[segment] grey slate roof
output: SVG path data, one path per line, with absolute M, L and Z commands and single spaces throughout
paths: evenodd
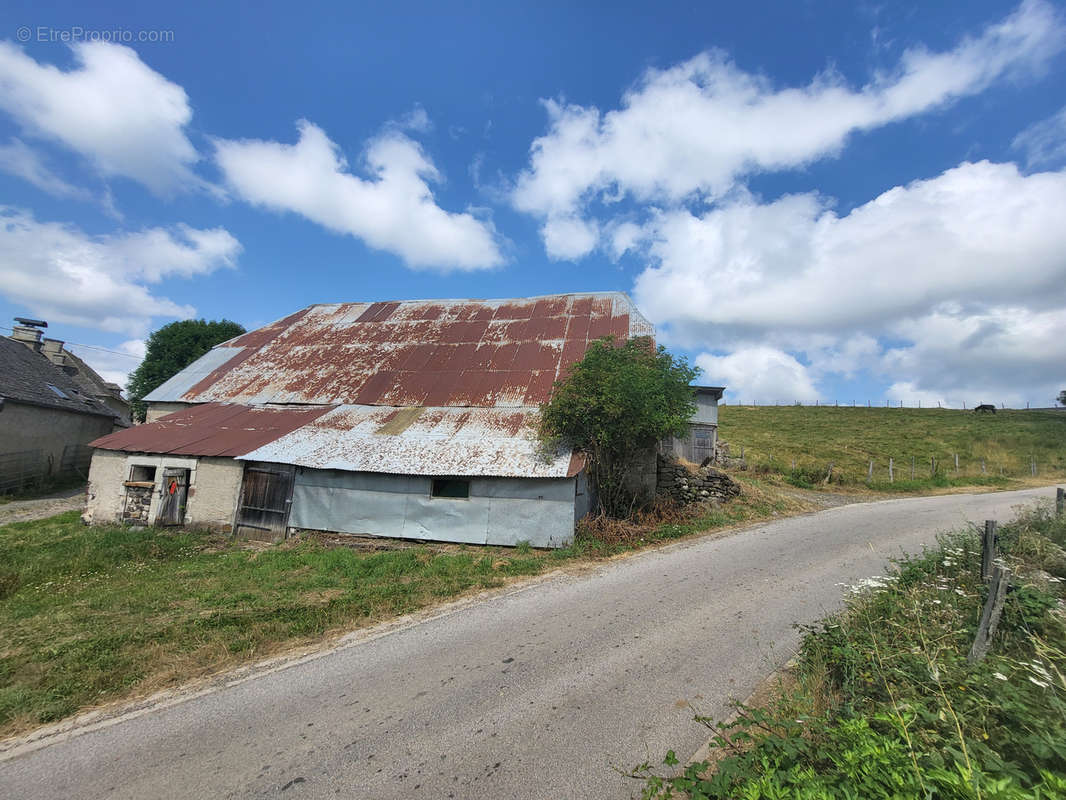
M 22 344 L 5 337 L 0 337 L 0 397 L 23 403 L 75 412 L 116 418 L 116 414 L 110 408 L 84 393 L 62 370 L 50 362 L 47 358 Z

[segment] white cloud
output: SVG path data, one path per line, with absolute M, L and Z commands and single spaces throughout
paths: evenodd
M 644 245 L 653 263 L 637 278 L 634 295 L 649 318 L 664 325 L 666 338 L 689 347 L 721 350 L 767 344 L 792 353 L 805 353 L 814 379 L 833 372 L 849 376 L 866 369 L 894 383 L 916 382 L 912 390 L 932 391 L 953 400 L 971 402 L 978 387 L 1005 396 L 1059 380 L 1066 339 L 1066 228 L 1061 223 L 1061 209 L 1066 207 L 1066 171 L 1021 175 L 1014 164 L 965 163 L 934 178 L 895 188 L 840 217 L 817 195 L 786 196 L 765 205 L 747 197 L 697 216 L 685 210 L 663 212 L 646 227 Z M 884 354 L 874 338 L 891 344 Z
M 1056 114 L 1049 118 L 1031 125 L 1016 136 L 1012 143 L 1012 149 L 1024 152 L 1027 167 L 1061 166 L 1066 160 L 1066 106 Z
M 827 71 L 801 87 L 774 87 L 767 78 L 744 71 L 719 52 L 704 53 L 666 70 L 650 70 L 623 98 L 621 108 L 603 113 L 598 109 L 548 99 L 549 132 L 533 141 L 529 168 L 519 175 L 511 198 L 515 208 L 546 219 L 545 234 L 553 233 L 552 220 L 581 218 L 597 200 L 607 207 L 626 195 L 640 202 L 654 201 L 675 204 L 695 196 L 711 200 L 723 197 L 746 174 L 795 168 L 839 153 L 850 135 L 936 109 L 959 98 L 980 92 L 998 79 L 1039 72 L 1066 43 L 1066 28 L 1052 6 L 1042 0 L 1026 0 L 1015 12 L 947 52 L 932 53 L 922 47 L 906 50 L 894 72 L 879 75 L 860 89 L 850 88 L 838 74 Z M 545 241 L 548 255 L 555 258 L 578 258 L 575 239 Z
M 410 267 L 469 270 L 498 266 L 504 261 L 491 223 L 472 214 L 447 212 L 437 205 L 427 182 L 441 180 L 437 169 L 418 144 L 402 134 L 390 131 L 370 141 L 365 154 L 365 166 L 370 178 L 364 180 L 348 171 L 348 163 L 338 148 L 321 129 L 304 119 L 298 123 L 299 139 L 294 145 L 258 140 L 216 140 L 216 160 L 233 192 L 248 202 L 281 212 L 295 212 L 333 231 L 358 237 L 374 248 L 391 252 L 401 257 Z
M 242 245 L 224 229 L 200 230 L 181 225 L 170 230 L 156 229 L 94 237 L 69 224 L 38 221 L 27 211 L 0 206 L 0 291 L 12 302 L 28 308 L 34 316 L 107 331 L 144 335 L 154 317 L 186 318 L 195 315 L 195 309 L 154 294 L 150 286 L 168 278 L 201 275 L 234 265 Z
M 87 158 L 102 175 L 132 178 L 159 194 L 205 184 L 190 171 L 199 156 L 184 132 L 193 115 L 185 91 L 143 63 L 135 51 L 123 46 L 101 42 L 75 44 L 72 48 L 78 66 L 66 72 L 50 64 L 41 64 L 10 43 L 0 41 L 0 108 L 12 115 L 28 134 L 59 143 Z
M 736 404 L 756 403 L 761 404 L 804 402 L 813 402 L 821 397 L 810 371 L 792 355 L 773 347 L 765 345 L 754 345 L 739 348 L 726 355 L 701 354 L 696 359 L 696 364 L 702 369 L 705 379 L 712 383 L 726 385 L 729 401 Z
M 12 138 L 8 144 L 0 146 L 0 170 L 25 180 L 45 192 L 54 196 L 84 200 L 92 199 L 91 193 L 80 187 L 74 186 L 57 175 L 47 166 L 36 151 L 17 138 Z

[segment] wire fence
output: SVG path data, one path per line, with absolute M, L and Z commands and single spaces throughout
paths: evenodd
M 984 479 L 1053 476 L 1066 475 L 1066 454 L 1049 453 L 1021 455 L 1006 452 L 972 453 L 900 453 L 894 456 L 880 455 L 873 457 L 856 453 L 840 453 L 838 457 L 816 457 L 806 453 L 793 454 L 786 451 L 770 452 L 749 448 L 741 444 L 729 444 L 720 453 L 720 463 L 756 472 L 771 472 L 789 475 L 805 483 L 892 484 L 896 482 L 963 479 Z
M 1066 406 L 1058 405 L 1038 405 L 1026 402 L 1024 406 L 1018 405 L 1009 406 L 1004 403 L 975 403 L 963 402 L 959 405 L 952 405 L 941 401 L 931 402 L 919 400 L 907 402 L 902 400 L 832 401 L 816 401 L 812 402 L 792 401 L 777 401 L 767 402 L 756 399 L 732 402 L 724 399 L 718 402 L 720 406 L 759 407 L 796 407 L 881 408 L 938 409 L 980 411 L 1012 410 L 1057 411 L 1066 413 Z

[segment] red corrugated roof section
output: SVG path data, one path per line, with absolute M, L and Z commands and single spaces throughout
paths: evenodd
M 246 349 L 178 397 L 168 399 L 189 402 L 506 407 L 538 406 L 549 399 L 553 382 L 584 354 L 590 341 L 607 335 L 618 339 L 654 334 L 651 326 L 623 293 L 600 293 L 508 300 L 413 301 L 316 305 L 225 344 Z
M 248 406 L 208 403 L 170 414 L 153 423 L 139 425 L 105 436 L 90 443 L 91 447 L 110 450 L 175 454 L 180 455 L 233 457 L 249 452 L 299 428 L 331 410 L 331 406 L 301 409 L 252 408 Z

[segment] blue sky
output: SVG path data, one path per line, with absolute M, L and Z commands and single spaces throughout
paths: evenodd
M 136 365 L 147 332 L 180 317 L 232 318 L 251 328 L 315 302 L 444 297 L 506 297 L 588 290 L 627 290 L 657 327 L 660 341 L 695 360 L 733 402 L 845 401 L 1047 404 L 1066 383 L 1066 11 L 1060 4 L 1031 0 L 1014 3 L 584 4 L 264 4 L 254 14 L 221 4 L 187 3 L 162 11 L 143 4 L 8 3 L 0 39 L 0 315 L 46 317 L 50 336 L 96 348 L 78 352 L 117 381 Z

